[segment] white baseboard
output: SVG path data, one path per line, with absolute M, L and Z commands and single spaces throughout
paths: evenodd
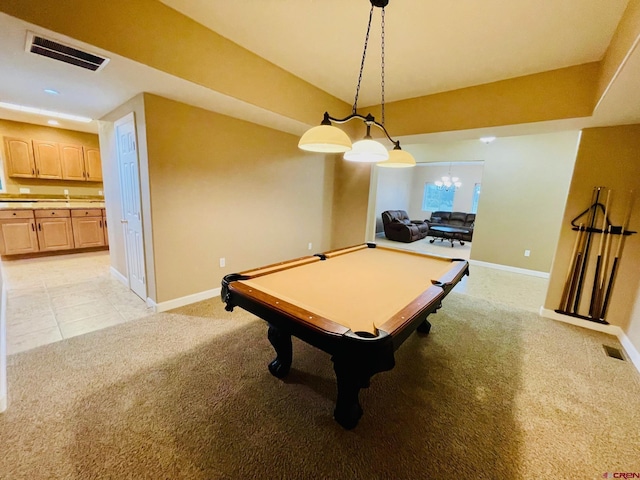
M 123 275 L 112 266 L 110 268 L 110 273 L 112 277 L 119 281 L 126 286 L 129 287 L 129 283 L 127 277 Z
M 623 330 L 619 326 L 602 324 L 558 313 L 553 310 L 546 309 L 542 306 L 539 312 L 541 316 L 547 318 L 589 329 L 609 334 L 617 337 L 625 351 L 628 357 L 640 373 L 640 353 Z
M 220 287 L 213 289 L 182 297 L 163 302 L 157 303 L 147 297 L 147 305 L 153 308 L 155 312 L 162 312 L 194 303 L 212 298 L 220 295 L 221 291 Z
M 545 272 L 534 270 L 525 269 L 521 268 L 486 262 L 471 259 L 469 262 L 472 265 L 482 266 L 483 267 L 506 271 L 533 276 L 544 278 L 549 278 L 550 276 L 549 272 Z

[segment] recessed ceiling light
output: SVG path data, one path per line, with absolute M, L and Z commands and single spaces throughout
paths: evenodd
M 488 136 L 486 137 L 481 137 L 479 140 L 484 143 L 487 144 L 488 144 L 496 140 L 496 137 L 494 136 Z
M 44 92 L 53 95 L 59 95 L 60 93 L 59 91 L 52 89 L 44 89 Z
M 14 104 L 0 102 L 0 108 L 3 108 L 11 110 L 18 111 L 62 119 L 75 121 L 79 122 L 88 123 L 92 121 L 91 118 L 52 111 L 37 108 Z
M 56 126 L 61 124 L 58 121 L 54 120 L 48 120 L 48 122 L 47 123 L 51 125 L 55 125 Z

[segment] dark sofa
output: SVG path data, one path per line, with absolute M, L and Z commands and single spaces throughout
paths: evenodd
M 472 239 L 476 215 L 477 214 L 460 212 L 456 212 L 434 211 L 428 221 L 429 227 L 438 225 L 441 226 L 460 227 L 469 230 L 469 233 L 460 235 L 461 240 L 471 242 Z M 433 237 L 444 238 L 444 233 L 429 228 L 427 235 Z
M 385 236 L 390 240 L 408 243 L 425 238 L 428 234 L 429 227 L 427 223 L 422 220 L 410 220 L 405 210 L 389 210 L 382 213 L 382 218 Z

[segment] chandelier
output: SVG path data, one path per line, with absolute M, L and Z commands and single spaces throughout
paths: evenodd
M 454 190 L 461 187 L 462 183 L 460 182 L 458 177 L 451 176 L 451 164 L 449 164 L 449 169 L 447 175 L 441 177 L 441 180 L 435 181 L 434 184 L 439 188 L 447 191 L 453 187 Z
M 358 80 L 351 114 L 344 118 L 334 118 L 326 111 L 321 124 L 308 130 L 301 138 L 298 145 L 300 149 L 313 152 L 324 153 L 344 153 L 344 159 L 350 161 L 376 163 L 380 166 L 393 168 L 412 167 L 417 163 L 411 154 L 401 149 L 399 140 L 395 140 L 390 136 L 385 127 L 384 82 L 384 45 L 384 25 L 385 8 L 390 0 L 370 0 L 371 7 Z M 381 80 L 381 122 L 376 121 L 370 113 L 365 116 L 357 113 L 357 105 L 373 14 L 375 7 L 381 8 Z M 355 119 L 362 121 L 366 127 L 366 133 L 363 139 L 353 143 L 346 133 L 332 124 L 343 124 Z M 381 130 L 389 141 L 393 144 L 393 149 L 389 152 L 384 145 L 371 137 L 370 130 L 372 126 Z

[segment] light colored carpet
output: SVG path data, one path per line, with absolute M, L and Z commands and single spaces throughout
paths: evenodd
M 273 357 L 264 322 L 238 309 L 229 314 L 216 299 L 76 337 L 9 357 L 9 409 L 0 416 L 0 479 L 80 478 L 221 479 L 279 478 L 296 479 L 532 479 L 601 478 L 607 472 L 640 472 L 640 377 L 631 363 L 605 357 L 601 344 L 620 346 L 612 337 L 540 318 L 534 313 L 451 292 L 440 312 L 430 317 L 433 327 L 430 335 L 413 334 L 396 353 L 397 367 L 372 378 L 371 387 L 360 394 L 365 413 L 355 431 L 345 431 L 332 420 L 336 383 L 328 354 L 295 340 L 293 370 L 284 382 L 272 377 L 265 366 Z

